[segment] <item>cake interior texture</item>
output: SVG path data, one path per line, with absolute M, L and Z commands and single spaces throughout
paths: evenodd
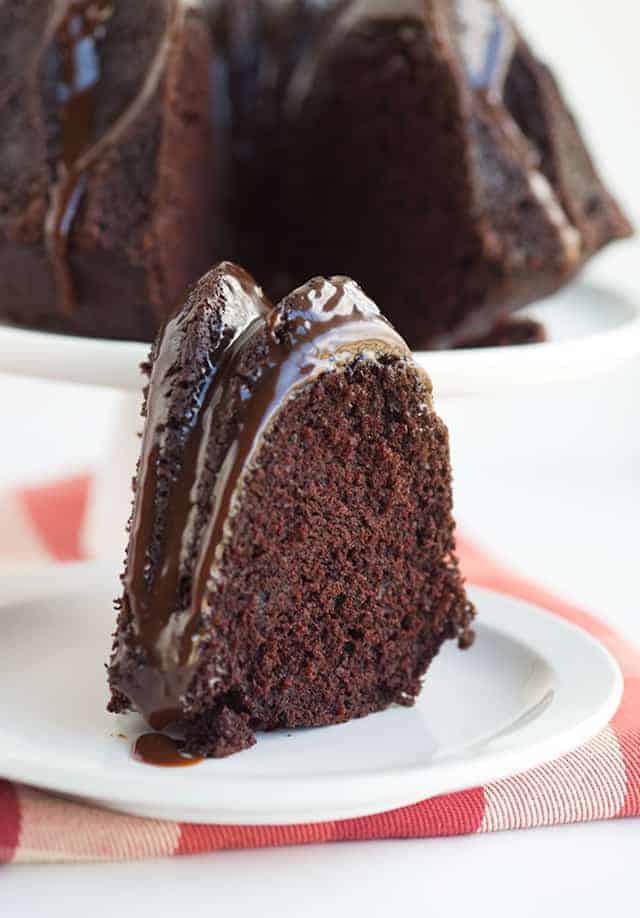
M 431 404 L 430 383 L 403 343 L 352 281 L 314 279 L 274 308 L 266 304 L 250 279 L 243 282 L 258 302 L 257 315 L 235 333 L 220 318 L 231 315 L 229 304 L 221 305 L 230 268 L 222 264 L 198 286 L 167 340 L 166 332 L 152 356 L 145 429 L 123 593 L 110 672 L 113 711 L 137 707 L 155 727 L 181 722 L 188 753 L 221 756 L 252 744 L 255 730 L 334 724 L 381 710 L 393 703 L 413 705 L 429 663 L 447 638 L 470 644 L 473 609 L 466 597 L 455 554 L 448 435 Z M 155 423 L 157 397 L 169 406 L 160 424 Z M 158 363 L 164 368 L 162 382 L 153 372 Z M 199 459 L 194 475 L 193 458 L 197 443 Z

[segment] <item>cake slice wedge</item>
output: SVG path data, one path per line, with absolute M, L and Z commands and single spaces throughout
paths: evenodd
M 314 278 L 273 307 L 248 273 L 225 262 L 204 276 L 161 332 L 152 350 L 144 408 L 145 424 L 113 654 L 109 670 L 112 712 L 137 709 L 155 729 L 181 724 L 189 754 L 223 756 L 252 745 L 256 730 L 335 724 L 398 704 L 413 705 L 427 667 L 446 639 L 457 639 L 463 648 L 472 642 L 473 609 L 467 598 L 455 555 L 448 431 L 433 410 L 430 379 L 413 361 L 407 346 L 357 284 L 346 277 Z

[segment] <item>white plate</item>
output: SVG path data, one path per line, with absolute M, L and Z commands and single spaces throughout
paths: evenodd
M 106 697 L 104 668 L 113 622 L 111 599 L 117 589 L 112 567 L 93 563 L 43 568 L 0 581 L 0 775 L 140 815 L 208 823 L 271 824 L 346 818 L 388 810 L 439 794 L 497 779 L 536 765 L 568 751 L 595 735 L 611 718 L 621 699 L 622 680 L 619 668 L 607 651 L 586 633 L 531 605 L 484 590 L 471 589 L 479 611 L 476 645 L 464 654 L 450 644 L 434 663 L 415 708 L 395 708 L 346 725 L 260 735 L 254 748 L 224 760 L 208 761 L 186 769 L 162 769 L 136 762 L 131 755 L 132 740 L 147 728 L 137 716 L 113 717 L 104 712 Z
M 640 295 L 609 286 L 580 283 L 569 286 L 561 293 L 521 313 L 543 321 L 551 338 L 548 342 L 525 346 L 461 350 L 417 352 L 416 357 L 431 376 L 438 396 L 490 393 L 509 387 L 586 379 L 611 370 L 640 353 Z M 141 388 L 140 363 L 147 358 L 149 346 L 145 344 L 50 334 L 24 330 L 0 324 L 0 371 L 64 381 L 100 385 L 139 392 Z

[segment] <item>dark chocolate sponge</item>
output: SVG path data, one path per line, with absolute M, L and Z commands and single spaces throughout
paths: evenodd
M 210 189 L 213 174 L 208 73 L 210 54 L 209 30 L 201 13 L 176 0 L 69 0 L 60 3 L 47 0 L 0 1 L 0 316 L 42 329 L 111 337 L 151 340 L 184 291 L 211 262 Z
M 484 337 L 506 313 L 558 290 L 602 245 L 630 234 L 630 225 L 598 177 L 575 124 L 548 69 L 535 58 L 512 21 L 494 0 L 246 0 L 227 4 L 227 37 L 232 97 L 235 180 L 229 183 L 236 247 L 230 251 L 265 281 L 267 291 L 277 297 L 316 271 L 357 276 L 413 348 L 453 346 Z
M 220 757 L 252 744 L 255 730 L 333 724 L 380 710 L 393 703 L 412 705 L 428 665 L 447 638 L 470 644 L 473 609 L 466 597 L 456 558 L 447 430 L 432 408 L 430 382 L 397 334 L 353 280 L 315 278 L 272 308 L 248 274 L 225 262 L 202 279 L 160 335 L 152 351 L 144 413 L 146 418 L 114 650 L 109 672 L 113 712 L 137 708 L 156 729 L 176 721 L 184 726 L 187 752 Z

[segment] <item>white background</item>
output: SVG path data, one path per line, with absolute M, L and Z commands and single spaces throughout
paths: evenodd
M 0 915 L 110 916 L 116 913 L 161 916 L 183 912 L 191 918 L 223 911 L 235 915 L 378 915 L 408 911 L 432 915 L 561 915 L 574 912 L 586 916 L 637 908 L 637 878 L 640 823 L 625 821 L 458 839 L 347 844 L 255 852 L 235 852 L 178 860 L 111 865 L 0 868 Z M 456 478 L 457 515 L 462 527 L 514 567 L 609 620 L 640 644 L 640 612 L 637 601 L 640 433 L 640 364 L 590 383 L 532 390 L 518 396 L 445 402 L 439 406 L 451 428 Z M 561 77 L 608 179 L 625 201 L 635 222 L 640 225 L 640 12 L 634 0 L 511 0 L 510 5 Z M 0 484 L 32 480 L 89 466 L 102 452 L 113 417 L 114 396 L 108 392 L 0 377 Z M 631 242 L 604 256 L 589 271 L 610 280 L 623 276 L 636 285 L 640 245 Z

